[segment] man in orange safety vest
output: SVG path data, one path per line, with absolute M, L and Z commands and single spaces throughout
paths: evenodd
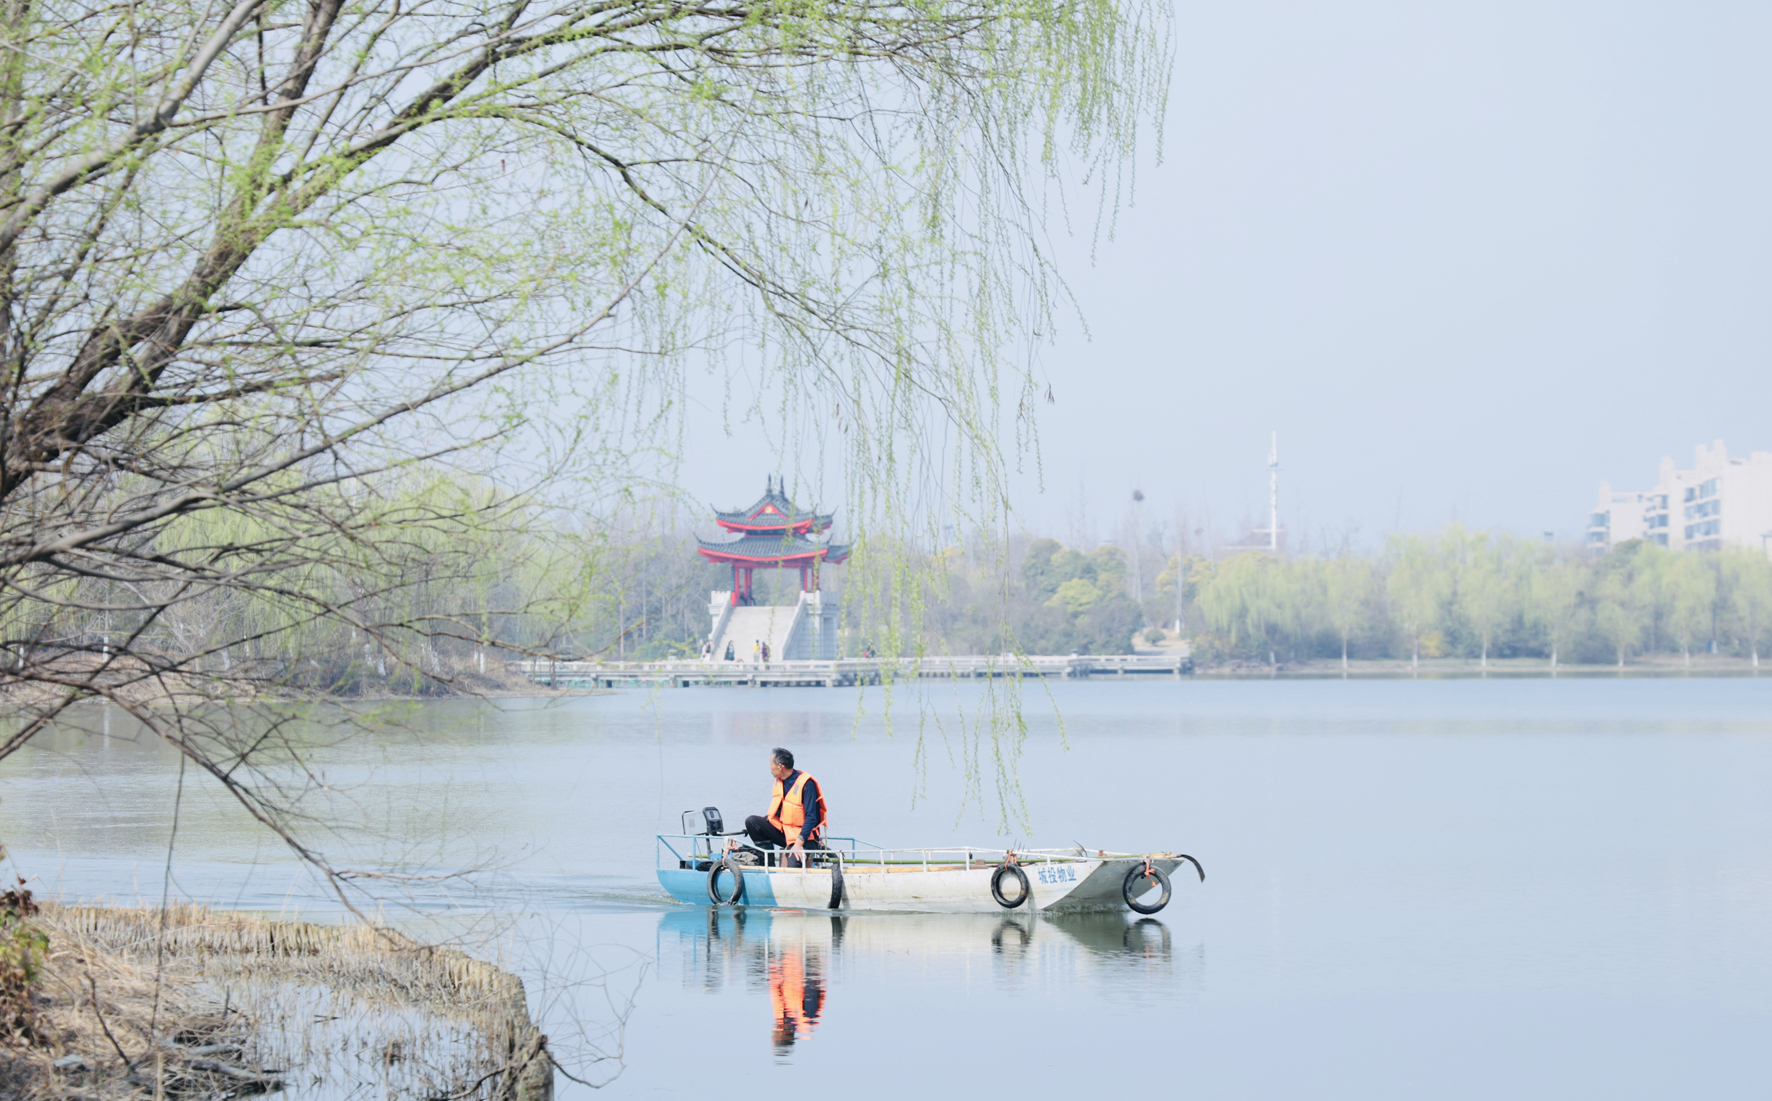
M 769 764 L 770 772 L 775 781 L 768 813 L 764 816 L 750 815 L 746 820 L 746 833 L 753 843 L 766 850 L 784 846 L 790 852 L 784 859 L 784 867 L 799 867 L 805 849 L 824 849 L 822 840 L 828 820 L 828 811 L 821 787 L 811 775 L 794 769 L 794 755 L 787 749 L 778 747 L 772 751 Z

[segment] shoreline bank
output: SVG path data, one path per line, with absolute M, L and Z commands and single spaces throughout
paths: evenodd
M 341 1057 L 337 1031 L 359 1050 L 367 1032 L 389 1032 L 369 1046 L 384 1077 L 392 1066 L 427 1090 L 471 1084 L 456 1095 L 507 1101 L 547 1101 L 552 1092 L 552 1065 L 544 1037 L 530 1017 L 521 979 L 455 949 L 422 945 L 392 931 L 279 920 L 194 906 L 125 908 L 43 903 L 22 920 L 45 936 L 29 985 L 29 1004 L 12 1036 L 4 1088 L 19 1098 L 216 1098 L 282 1089 L 285 1076 L 352 1075 L 363 1056 Z
M 1689 666 L 1681 656 L 1641 659 L 1622 664 L 1560 664 L 1553 666 L 1543 658 L 1492 659 L 1485 667 L 1479 660 L 1446 658 L 1424 659 L 1416 666 L 1407 659 L 1349 659 L 1345 670 L 1338 658 L 1273 664 L 1234 662 L 1194 668 L 1193 677 L 1207 679 L 1546 679 L 1569 678 L 1670 679 L 1693 678 L 1772 678 L 1772 662 L 1763 662 L 1757 668 L 1748 659 L 1695 654 Z

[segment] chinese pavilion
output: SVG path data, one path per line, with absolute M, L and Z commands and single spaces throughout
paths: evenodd
M 820 564 L 840 564 L 849 557 L 850 547 L 814 539 L 831 528 L 833 515 L 799 511 L 772 478 L 767 480 L 765 494 L 750 507 L 731 511 L 714 510 L 718 526 L 740 537 L 723 543 L 698 540 L 700 554 L 712 561 L 731 564 L 733 575 L 730 601 L 731 605 L 753 605 L 752 584 L 755 569 L 799 569 L 801 592 L 817 593 Z

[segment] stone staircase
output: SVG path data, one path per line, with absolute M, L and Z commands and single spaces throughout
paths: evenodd
M 728 642 L 732 643 L 735 661 L 746 662 L 751 660 L 755 643 L 759 640 L 767 642 L 772 660 L 783 660 L 796 621 L 800 615 L 799 604 L 792 606 L 767 606 L 733 607 L 727 615 L 720 635 L 716 637 L 713 652 L 715 660 L 723 660 Z
M 838 656 L 838 607 L 824 593 L 799 593 L 795 606 L 733 606 L 730 592 L 713 592 L 709 606 L 713 646 L 710 652 L 713 661 L 723 661 L 728 641 L 732 644 L 735 663 L 750 663 L 755 642 L 762 640 L 768 642 L 771 662 L 818 660 L 835 660 Z

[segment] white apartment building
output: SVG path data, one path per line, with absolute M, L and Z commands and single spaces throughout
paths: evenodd
M 1650 494 L 1643 492 L 1614 492 L 1608 482 L 1601 482 L 1599 489 L 1599 501 L 1594 512 L 1590 515 L 1586 535 L 1588 544 L 1607 548 L 1630 539 L 1647 537 L 1647 510 Z
M 1673 549 L 1717 549 L 1727 544 L 1772 551 L 1772 452 L 1756 451 L 1747 458 L 1729 458 L 1721 439 L 1709 447 L 1697 445 L 1693 469 L 1679 470 L 1670 456 L 1661 459 L 1659 483 L 1645 492 L 1616 492 L 1604 481 L 1586 531 L 1588 545 L 1606 549 L 1633 538 L 1646 539 Z

